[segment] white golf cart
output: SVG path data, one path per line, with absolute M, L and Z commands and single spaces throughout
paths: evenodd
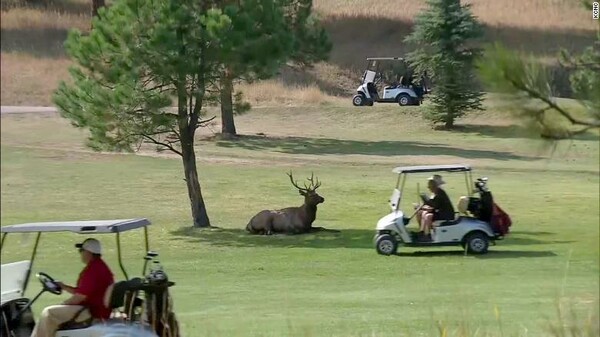
M 116 234 L 116 242 L 119 265 L 126 280 L 117 282 L 108 288 L 104 297 L 105 305 L 114 311 L 108 321 L 86 320 L 78 320 L 79 312 L 69 321 L 61 325 L 55 337 L 101 337 L 106 336 L 119 337 L 123 336 L 138 337 L 179 336 L 177 322 L 172 311 L 172 302 L 168 290 L 175 283 L 168 280 L 157 259 L 158 254 L 149 250 L 147 225 L 151 222 L 144 218 L 133 219 L 29 223 L 1 227 L 2 236 L 0 250 L 4 247 L 5 239 L 9 233 L 37 233 L 30 260 L 9 263 L 5 263 L 6 258 L 2 256 L 1 274 L 2 280 L 1 288 L 0 323 L 0 337 L 30 337 L 35 324 L 31 306 L 44 292 L 60 295 L 62 290 L 52 277 L 42 272 L 35 274 L 42 285 L 42 290 L 31 300 L 24 295 L 26 290 L 42 233 L 57 232 L 69 232 L 87 235 L 102 234 Z M 141 274 L 145 274 L 149 262 L 153 262 L 153 266 L 145 277 L 130 279 L 124 267 L 121 256 L 120 233 L 142 228 L 144 232 L 146 253 Z M 144 300 L 137 296 L 144 293 Z
M 463 165 L 433 165 L 429 166 L 419 166 L 397 167 L 392 170 L 398 175 L 397 183 L 390 200 L 391 213 L 381 218 L 377 223 L 374 243 L 378 253 L 384 255 L 391 255 L 396 253 L 399 243 L 409 247 L 462 246 L 468 253 L 483 254 L 487 253 L 490 242 L 494 244 L 496 240 L 501 240 L 509 233 L 510 220 L 504 222 L 494 215 L 499 208 L 494 203 L 491 193 L 487 187 L 487 178 L 478 178 L 472 190 L 473 182 L 470 166 Z M 465 182 L 467 186 L 467 196 L 461 197 L 453 220 L 434 221 L 430 241 L 419 241 L 417 234 L 419 223 L 416 227 L 416 231 L 409 231 L 407 227 L 410 221 L 424 205 L 415 206 L 416 210 L 410 217 L 406 217 L 404 212 L 399 209 L 407 174 L 426 173 L 435 173 L 437 172 L 454 173 L 459 172 L 465 174 Z M 420 195 L 423 202 L 427 197 L 424 193 Z M 472 193 L 480 194 L 475 197 Z
M 408 68 L 404 59 L 400 57 L 371 57 L 367 59 L 367 68 L 363 76 L 361 84 L 357 89 L 357 94 L 353 96 L 352 102 L 354 106 L 372 106 L 374 102 L 383 103 L 397 103 L 401 106 L 414 105 L 419 105 L 422 103 L 424 94 L 429 93 L 424 76 L 421 79 L 421 85 L 415 85 L 411 83 L 412 73 Z M 389 77 L 395 77 L 391 81 Z M 384 81 L 390 82 L 384 85 Z

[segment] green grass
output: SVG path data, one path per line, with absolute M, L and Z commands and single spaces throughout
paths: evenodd
M 249 136 L 235 142 L 206 139 L 207 133 L 199 137 L 200 177 L 211 221 L 221 230 L 201 231 L 190 230 L 189 205 L 178 158 L 90 153 L 83 146 L 84 135 L 55 116 L 1 116 L 2 225 L 31 221 L 137 217 L 148 217 L 154 223 L 150 231 L 151 246 L 160 252 L 165 269 L 177 284 L 173 291 L 176 309 L 186 336 L 434 336 L 438 320 L 453 331 L 468 322 L 473 336 L 544 336 L 551 321 L 555 323 L 557 302 L 575 310 L 579 325 L 598 303 L 599 243 L 599 147 L 597 135 L 586 135 L 572 142 L 558 142 L 552 156 L 548 147 L 493 111 L 464 121 L 463 132 L 431 131 L 417 116 L 418 110 L 384 106 L 367 109 L 331 107 L 261 108 L 237 119 L 240 132 L 249 135 L 261 132 L 277 138 Z M 375 222 L 388 212 L 387 200 L 395 182 L 393 166 L 423 163 L 471 163 L 477 175 L 488 176 L 496 200 L 513 218 L 512 236 L 492 247 L 486 256 L 465 256 L 459 248 L 421 249 L 400 247 L 398 256 L 385 257 L 377 255 L 372 245 Z M 318 192 L 327 200 L 319 209 L 316 225 L 341 230 L 341 234 L 323 233 L 316 235 L 260 237 L 246 235 L 242 228 L 259 209 L 299 205 L 302 201 L 283 173 L 291 168 L 299 179 L 313 171 L 323 183 Z M 72 284 L 81 266 L 71 245 L 82 237 L 72 234 L 49 234 L 42 238 L 34 270 L 44 272 Z M 130 274 L 142 271 L 142 233 L 125 234 L 125 260 Z M 34 237 L 9 236 L 3 251 L 2 263 L 28 257 Z M 466 192 L 462 176 L 444 175 L 451 199 L 456 200 Z M 115 259 L 114 237 L 101 237 L 108 252 L 107 259 L 117 275 L 122 277 Z M 406 204 L 415 201 L 417 181 L 423 190 L 426 174 L 408 180 Z M 34 307 L 35 311 L 60 299 L 46 293 Z M 495 313 L 496 306 L 500 312 L 501 329 Z M 29 292 L 39 289 L 34 279 Z

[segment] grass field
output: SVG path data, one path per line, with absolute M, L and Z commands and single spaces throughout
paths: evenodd
M 1 225 L 33 221 L 144 217 L 153 221 L 150 240 L 171 278 L 178 283 L 172 293 L 185 336 L 323 336 L 598 337 L 599 297 L 600 146 L 598 133 L 583 134 L 574 140 L 548 144 L 529 134 L 524 127 L 506 117 L 505 110 L 491 99 L 486 112 L 461 121 L 456 131 L 434 131 L 422 121 L 420 108 L 399 109 L 396 105 L 357 109 L 349 105 L 365 56 L 405 54 L 404 37 L 410 32 L 413 18 L 422 6 L 420 1 L 385 1 L 315 0 L 315 8 L 323 17 L 334 44 L 330 60 L 305 73 L 286 69 L 279 79 L 240 87 L 256 108 L 235 120 L 242 137 L 235 141 L 219 140 L 211 130 L 220 130 L 218 123 L 200 131 L 197 144 L 200 180 L 214 230 L 200 231 L 190 229 L 190 212 L 180 159 L 144 148 L 139 155 L 93 153 L 84 147 L 85 135 L 54 114 L 1 115 Z M 377 256 L 372 241 L 376 221 L 388 212 L 387 201 L 396 180 L 390 169 L 398 165 L 471 163 L 479 176 L 488 176 L 497 203 L 513 217 L 513 233 L 484 256 L 465 256 L 459 248 L 425 249 L 400 248 L 398 256 Z M 89 0 L 54 0 L 47 9 L 8 6 L 22 0 L 2 0 L 1 87 L 2 105 L 51 105 L 51 93 L 67 75 L 68 60 L 62 47 L 68 28 L 89 28 Z M 485 25 L 487 40 L 503 42 L 551 63 L 560 46 L 575 52 L 590 44 L 597 28 L 586 11 L 570 0 L 473 0 L 473 10 Z M 291 169 L 299 179 L 313 171 L 323 183 L 318 192 L 327 200 L 319 209 L 315 225 L 341 230 L 339 234 L 326 233 L 300 236 L 253 237 L 242 231 L 251 216 L 263 209 L 299 205 L 302 201 L 284 173 Z M 42 238 L 34 271 L 42 271 L 71 284 L 82 267 L 71 244 L 82 239 L 76 235 L 50 234 Z M 125 235 L 125 259 L 130 275 L 142 271 L 142 232 Z M 15 235 L 7 239 L 2 262 L 28 258 L 34 237 Z M 463 176 L 444 175 L 453 202 L 465 193 Z M 408 180 L 405 205 L 417 201 L 417 182 L 424 190 L 426 174 Z M 102 237 L 112 269 L 120 279 L 113 237 Z M 36 313 L 60 299 L 46 293 L 34 307 Z M 555 326 L 591 330 L 581 335 L 550 331 Z M 36 279 L 31 281 L 30 294 L 39 289 Z
M 177 284 L 173 291 L 176 308 L 186 336 L 563 336 L 547 332 L 554 325 L 568 324 L 579 328 L 594 327 L 585 337 L 598 336 L 597 316 L 589 317 L 599 305 L 599 135 L 588 134 L 553 147 L 534 139 L 492 107 L 486 113 L 463 120 L 460 131 L 432 131 L 421 120 L 418 109 L 381 106 L 359 110 L 336 102 L 318 106 L 257 108 L 236 120 L 243 137 L 236 142 L 212 139 L 210 130 L 203 130 L 198 139 L 199 173 L 212 224 L 222 229 L 201 232 L 190 229 L 189 207 L 179 159 L 164 155 L 158 156 L 146 150 L 142 156 L 94 153 L 83 147 L 84 134 L 53 114 L 1 115 L 1 225 L 31 221 L 137 217 L 148 217 L 154 224 L 150 232 L 152 247 L 160 252 L 165 269 Z M 388 212 L 387 200 L 396 180 L 390 169 L 398 165 L 462 163 L 474 164 L 476 175 L 488 176 L 496 201 L 513 217 L 512 235 L 492 248 L 486 256 L 464 256 L 459 248 L 423 249 L 399 248 L 399 256 L 379 257 L 372 246 L 375 222 Z M 301 236 L 253 237 L 242 231 L 249 218 L 260 209 L 299 205 L 301 200 L 284 173 L 291 169 L 300 178 L 314 172 L 324 184 L 318 191 L 326 200 L 320 208 L 315 225 L 342 230 L 339 234 L 326 233 Z M 41 240 L 39 257 L 34 268 L 72 284 L 81 266 L 72 245 L 80 236 L 49 234 Z M 130 274 L 142 270 L 142 232 L 124 236 L 126 265 Z M 27 258 L 34 237 L 8 236 L 2 262 Z M 450 197 L 456 201 L 465 193 L 463 176 L 444 175 Z M 101 237 L 116 275 L 122 278 L 115 260 L 114 238 Z M 416 201 L 416 183 L 425 184 L 426 174 L 407 181 L 407 203 Z M 59 299 L 47 293 L 35 307 L 35 312 Z M 557 320 L 557 306 L 565 310 L 563 320 Z M 446 335 L 436 331 L 437 323 L 448 328 Z M 38 290 L 37 281 L 31 280 L 31 292 Z

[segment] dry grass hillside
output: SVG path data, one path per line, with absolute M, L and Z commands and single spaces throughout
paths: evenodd
M 354 89 L 365 57 L 376 55 L 402 55 L 407 51 L 403 39 L 410 32 L 414 16 L 423 8 L 423 1 L 393 0 L 315 0 L 315 8 L 321 15 L 334 43 L 334 48 L 328 63 L 317 65 L 314 69 L 303 72 L 285 69 L 278 80 L 295 88 L 306 86 L 315 86 L 319 89 L 290 90 L 273 81 L 244 88 L 249 99 L 256 103 L 267 101 L 278 103 L 298 100 L 298 103 L 320 103 L 329 99 L 322 92 L 331 95 L 350 95 Z M 50 4 L 44 7 L 30 8 L 23 5 L 23 0 L 3 0 L 1 16 L 1 81 L 2 105 L 50 105 L 50 94 L 56 87 L 59 80 L 67 78 L 68 61 L 62 46 L 69 28 L 89 29 L 90 9 L 88 0 L 45 0 Z M 491 41 L 499 40 L 514 48 L 534 54 L 542 60 L 552 61 L 560 47 L 576 52 L 593 42 L 594 30 L 598 27 L 591 19 L 591 14 L 582 9 L 577 0 L 471 0 L 474 13 L 486 25 L 486 40 Z M 271 94 L 265 94 L 265 90 L 270 90 Z M 559 73 L 563 81 L 565 76 Z

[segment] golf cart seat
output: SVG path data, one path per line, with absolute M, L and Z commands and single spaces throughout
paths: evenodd
M 133 312 L 137 308 L 141 307 L 143 303 L 141 299 L 135 296 L 137 293 L 136 287 L 138 287 L 142 282 L 141 278 L 134 278 L 127 281 L 122 281 L 114 283 L 107 288 L 104 295 L 104 305 L 110 309 L 113 310 L 123 307 L 123 310 L 126 315 L 125 319 L 129 319 L 131 315 L 127 315 Z M 95 323 L 95 319 L 91 318 L 81 321 L 77 320 L 80 315 L 87 308 L 83 308 L 75 314 L 72 319 L 60 325 L 58 330 L 70 330 L 83 329 L 89 327 Z M 122 322 L 123 319 L 110 318 L 109 321 L 115 321 Z
M 65 330 L 70 330 L 83 329 L 88 327 L 92 325 L 94 320 L 92 317 L 82 321 L 78 321 L 79 316 L 80 316 L 83 311 L 87 310 L 88 309 L 84 307 L 81 309 L 68 321 L 59 325 L 58 330 L 58 331 Z
M 457 209 L 459 214 L 468 214 L 469 197 L 465 196 L 461 196 L 457 205 Z
M 451 226 L 456 225 L 462 221 L 463 217 L 461 216 L 451 220 L 441 220 L 436 222 L 440 224 L 437 227 Z
M 451 220 L 441 220 L 435 221 L 435 225 L 438 227 L 451 226 L 456 225 L 461 222 L 464 216 L 462 215 L 468 215 L 467 211 L 467 207 L 469 202 L 469 198 L 464 196 L 462 196 L 459 200 L 458 204 L 457 205 L 457 210 L 459 210 L 453 214 L 455 214 L 455 218 Z

